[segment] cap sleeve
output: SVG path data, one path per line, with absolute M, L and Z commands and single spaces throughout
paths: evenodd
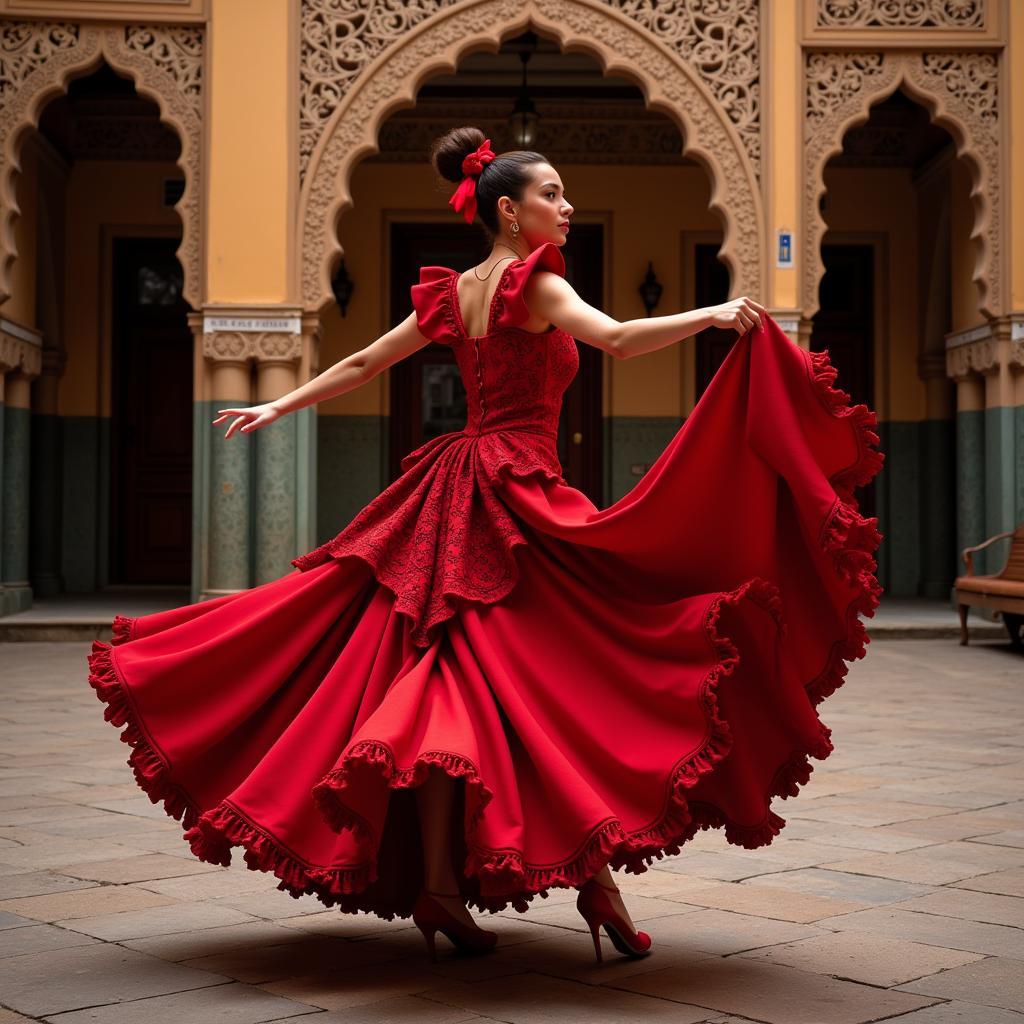
M 419 283 L 411 286 L 411 296 L 419 330 L 423 335 L 432 341 L 450 345 L 459 337 L 450 304 L 450 289 L 453 272 L 446 268 L 435 266 L 421 267 Z
M 524 260 L 513 263 L 504 277 L 494 327 L 497 328 L 518 326 L 530 318 L 530 311 L 522 296 L 527 282 L 536 269 L 549 270 L 565 277 L 565 263 L 559 246 L 553 242 L 545 242 L 532 251 Z

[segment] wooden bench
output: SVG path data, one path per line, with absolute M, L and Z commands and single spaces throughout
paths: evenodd
M 1024 522 L 1014 530 L 998 534 L 975 546 L 965 548 L 961 553 L 967 568 L 967 574 L 957 577 L 954 584 L 955 597 L 959 613 L 961 629 L 960 645 L 968 644 L 967 618 L 969 606 L 989 608 L 1000 612 L 1014 647 L 1021 648 L 1024 644 L 1021 635 L 1021 628 L 1024 623 Z M 973 554 L 1004 538 L 1011 538 L 1010 550 L 1005 564 L 999 573 L 978 576 L 974 573 Z

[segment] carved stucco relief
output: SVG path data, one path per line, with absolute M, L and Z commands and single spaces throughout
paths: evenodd
M 686 145 L 685 153 L 705 166 L 712 184 L 711 208 L 721 216 L 724 238 L 720 256 L 731 271 L 732 295 L 762 295 L 763 212 L 755 169 L 732 120 L 691 66 L 674 50 L 661 43 L 647 28 L 599 0 L 483 0 L 439 8 L 383 51 L 363 75 L 355 76 L 332 114 L 312 154 L 300 201 L 302 240 L 302 298 L 307 310 L 321 310 L 331 301 L 330 270 L 342 252 L 335 227 L 341 212 L 351 204 L 349 185 L 353 169 L 365 155 L 376 152 L 380 125 L 394 109 L 414 105 L 419 85 L 434 73 L 454 71 L 462 53 L 488 43 L 496 49 L 502 36 L 532 24 L 564 45 L 587 48 L 609 74 L 624 74 L 642 85 L 650 109 L 666 114 L 680 126 Z
M 594 0 L 598 4 L 629 19 L 688 64 L 731 121 L 754 168 L 755 175 L 760 176 L 761 150 L 760 72 L 760 0 L 718 0 L 714 3 L 652 3 L 648 0 Z M 390 47 L 401 42 L 409 32 L 452 5 L 455 0 L 407 0 L 399 5 L 355 4 L 332 0 L 302 0 L 302 32 L 300 56 L 300 180 L 304 182 L 314 151 L 333 119 L 334 113 L 360 76 Z M 514 27 L 526 29 L 526 18 L 518 18 Z M 502 25 L 502 35 L 514 26 Z
M 819 27 L 862 28 L 967 29 L 984 28 L 986 23 L 987 0 L 817 0 L 816 22 Z
M 202 304 L 201 185 L 202 97 L 204 34 L 201 25 L 110 25 L 23 21 L 4 21 L 0 23 L 0 302 L 10 296 L 10 269 L 17 255 L 13 227 L 18 212 L 15 188 L 22 134 L 36 126 L 45 104 L 66 90 L 69 80 L 91 72 L 103 57 L 117 71 L 130 75 L 138 92 L 158 104 L 161 120 L 176 130 L 182 144 L 178 162 L 185 174 L 185 187 L 176 207 L 182 222 L 182 240 L 176 253 L 184 268 L 184 296 L 195 309 Z
M 245 362 L 252 360 L 262 363 L 269 362 L 296 362 L 301 359 L 303 350 L 303 337 L 297 333 L 273 331 L 262 331 L 256 332 L 221 330 L 202 334 L 202 352 L 204 357 L 215 362 Z
M 868 120 L 870 106 L 901 87 L 928 110 L 934 122 L 947 130 L 955 141 L 957 156 L 963 158 L 971 176 L 971 200 L 974 218 L 970 237 L 975 256 L 972 278 L 978 288 L 980 312 L 989 317 L 1000 314 L 1002 303 L 1002 195 L 997 57 L 987 52 L 917 52 L 810 52 L 805 55 L 805 75 L 803 241 L 804 260 L 802 294 L 803 315 L 811 318 L 818 309 L 818 286 L 824 270 L 819 248 L 826 226 L 818 207 L 824 190 L 823 173 L 829 158 L 841 152 L 845 131 Z

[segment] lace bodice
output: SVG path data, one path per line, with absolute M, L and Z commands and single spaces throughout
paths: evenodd
M 531 316 L 522 294 L 530 275 L 538 268 L 565 274 L 560 248 L 549 242 L 538 247 L 524 260 L 511 261 L 502 272 L 491 301 L 485 335 L 469 336 L 462 321 L 457 298 L 458 273 L 446 267 L 425 266 L 411 292 L 419 328 L 426 338 L 452 347 L 468 399 L 466 427 L 432 438 L 401 459 L 402 475 L 365 507 L 337 536 L 291 563 L 305 571 L 333 558 L 354 555 L 368 563 L 379 580 L 397 595 L 396 607 L 412 619 L 412 641 L 424 647 L 433 641 L 436 626 L 454 614 L 459 601 L 496 602 L 514 587 L 518 572 L 512 548 L 528 541 L 518 521 L 501 499 L 502 474 L 525 476 L 534 473 L 565 484 L 556 444 L 563 395 L 580 366 L 574 338 L 559 328 L 534 333 L 520 327 Z
M 530 332 L 519 326 L 531 316 L 523 297 L 524 287 L 535 269 L 551 270 L 564 276 L 564 261 L 558 246 L 548 241 L 537 248 L 524 260 L 514 260 L 504 268 L 491 300 L 485 334 L 470 337 L 461 318 L 457 292 L 459 273 L 444 267 L 432 266 L 421 268 L 420 281 L 410 289 L 420 331 L 433 341 L 452 346 L 467 396 L 467 423 L 464 432 L 476 433 L 501 429 L 535 431 L 556 436 L 563 395 L 576 374 L 579 364 L 576 344 L 571 335 L 553 326 L 546 332 Z

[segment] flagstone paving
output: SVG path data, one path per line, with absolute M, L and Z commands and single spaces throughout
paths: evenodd
M 657 860 L 642 875 L 616 873 L 635 922 L 653 936 L 653 953 L 641 960 L 621 957 L 604 937 L 604 963 L 595 962 L 590 934 L 575 908 L 575 890 L 554 890 L 525 913 L 478 914 L 481 925 L 500 931 L 499 948 L 484 957 L 462 957 L 439 935 L 440 963 L 432 964 L 412 919 L 389 921 L 325 909 L 314 897 L 293 898 L 277 890 L 275 877 L 246 868 L 237 849 L 230 868 L 204 864 L 192 856 L 176 822 L 136 788 L 126 753 L 85 678 L 87 643 L 0 643 L 0 1021 L 235 1024 L 280 1021 L 453 1024 L 465 1021 L 714 1024 L 854 1024 L 891 1020 L 906 1024 L 1007 1024 L 1024 1021 L 1024 659 L 1000 639 L 979 639 L 966 648 L 946 639 L 879 640 L 820 710 L 837 747 L 796 799 L 773 803 L 788 824 L 771 845 L 752 852 L 727 844 L 720 831 L 703 831 L 676 856 Z

